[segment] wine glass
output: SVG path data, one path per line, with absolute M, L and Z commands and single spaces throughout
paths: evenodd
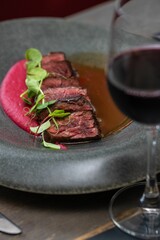
M 145 129 L 148 145 L 146 148 L 146 160 L 147 164 L 146 171 L 146 179 L 145 183 L 138 183 L 120 190 L 112 197 L 110 205 L 110 214 L 113 221 L 120 229 L 133 236 L 143 239 L 160 239 L 160 200 L 159 185 L 156 176 L 156 160 L 158 156 L 157 151 L 157 139 L 160 121 L 160 0 L 116 0 L 113 18 L 111 25 L 109 58 L 107 82 L 111 95 L 118 108 L 131 119 L 139 124 Z

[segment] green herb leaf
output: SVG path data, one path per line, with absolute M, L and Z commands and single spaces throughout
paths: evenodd
M 28 88 L 27 90 L 23 92 L 20 96 L 20 99 L 21 97 L 23 101 L 29 105 L 32 105 L 32 103 L 28 97 L 27 99 L 28 92 Z
M 62 109 L 58 109 L 54 110 L 55 115 L 56 114 L 63 113 L 66 111 Z
M 36 92 L 34 92 L 28 89 L 27 93 L 28 91 L 28 98 L 30 98 L 30 99 L 35 96 L 36 96 Z
M 43 138 L 43 143 L 42 141 L 43 146 L 54 150 L 60 150 L 61 149 L 60 145 L 46 142 Z
M 48 75 L 47 71 L 46 70 L 39 67 L 35 67 L 37 68 L 33 68 L 28 71 L 27 70 L 27 75 L 30 75 L 32 79 L 40 81 L 47 77 Z
M 45 102 L 42 104 L 38 104 L 36 109 L 39 110 L 40 110 L 44 109 L 53 104 L 57 102 L 57 100 L 51 100 L 53 101 Z
M 28 49 L 25 53 L 25 57 L 28 61 L 32 61 L 38 64 L 40 63 L 42 59 L 42 55 L 41 55 L 40 51 L 34 48 L 32 48 Z
M 39 126 L 34 127 L 30 127 L 30 129 L 33 133 L 38 134 L 42 133 L 43 132 L 48 129 L 51 125 L 50 121 L 49 120 L 45 122 Z
M 33 79 L 28 76 L 27 75 L 26 84 L 27 86 L 30 91 L 36 94 L 38 94 L 40 90 L 40 86 L 39 82 Z
M 27 73 L 28 72 L 32 69 L 40 66 L 40 63 L 38 62 L 33 61 L 30 61 L 26 62 Z
M 44 99 L 44 94 L 40 93 L 42 94 L 39 94 L 36 100 L 36 102 L 32 107 L 29 112 L 29 113 L 33 112 L 36 108 L 37 110 L 37 106 L 42 99 Z
M 36 100 L 36 104 L 37 106 L 39 102 L 43 99 L 44 99 L 44 94 L 40 93 L 37 98 Z
M 70 115 L 70 112 L 66 112 L 63 110 L 55 110 L 49 114 L 50 117 L 54 117 L 63 118 Z

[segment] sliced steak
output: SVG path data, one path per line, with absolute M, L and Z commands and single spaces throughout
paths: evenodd
M 48 109 L 44 109 L 37 113 L 37 118 L 40 124 L 46 120 L 49 113 L 49 109 L 52 113 L 55 110 L 64 110 L 71 113 L 70 115 L 64 118 L 55 119 L 58 124 L 58 129 L 53 121 L 51 119 L 51 127 L 44 132 L 44 137 L 47 142 L 81 142 L 88 141 L 101 138 L 101 133 L 98 120 L 97 122 L 95 107 L 94 109 L 90 99 L 87 94 L 87 90 L 80 87 L 79 81 L 79 77 L 78 73 L 74 70 L 71 63 L 65 58 L 65 54 L 61 52 L 56 53 L 51 53 L 43 57 L 42 63 L 42 67 L 50 74 L 43 82 L 41 87 L 45 97 L 44 99 L 47 103 L 52 100 L 57 100 L 55 104 L 50 105 Z
M 43 91 L 46 89 L 50 88 L 65 87 L 73 86 L 77 87 L 79 86 L 79 82 L 78 78 L 70 78 L 66 79 L 58 77 L 60 78 L 58 78 L 49 77 L 44 80 L 43 81 L 42 85 L 41 87 Z
M 53 100 L 59 100 L 72 98 L 74 97 L 85 96 L 89 102 L 89 97 L 87 95 L 87 90 L 79 87 L 66 87 L 62 88 L 58 87 L 60 88 L 49 88 L 44 91 L 45 99 L 46 102 Z
M 42 65 L 47 63 L 51 61 L 62 61 L 66 60 L 66 58 L 64 52 L 51 52 L 48 54 L 43 56 L 42 63 Z
M 76 97 L 70 98 L 59 100 L 55 103 L 53 105 L 49 106 L 50 111 L 52 112 L 57 109 L 60 110 L 64 110 L 69 112 L 84 111 L 91 111 L 95 112 L 95 110 L 93 106 L 90 101 L 87 100 L 85 96 L 80 96 Z M 47 117 L 49 113 L 47 109 L 45 109 L 38 113 L 37 118 L 38 116 L 38 121 L 40 121 L 40 122 Z
M 74 71 L 70 62 L 66 60 L 64 61 L 54 61 L 52 60 L 44 64 L 42 64 L 42 68 L 46 70 L 50 75 L 51 76 L 56 77 L 60 77 L 60 76 L 64 78 L 71 78 L 72 76 L 76 76 Z
M 75 112 L 72 112 L 70 116 L 63 119 L 57 120 L 59 126 L 58 130 L 53 122 L 51 126 L 47 131 L 46 129 L 44 136 L 46 141 L 53 142 L 57 142 L 55 141 L 62 142 L 66 142 L 71 141 L 76 142 L 87 141 L 93 139 L 97 139 L 101 138 L 101 135 L 99 127 L 96 119 L 92 111 L 79 111 Z

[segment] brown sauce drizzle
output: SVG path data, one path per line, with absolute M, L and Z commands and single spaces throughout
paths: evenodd
M 79 64 L 75 63 L 77 64 L 73 64 L 74 67 L 78 72 L 80 76 L 80 84 L 82 87 L 87 89 L 88 95 L 90 98 L 92 103 L 96 109 L 98 119 L 100 119 L 100 125 L 102 132 L 103 135 L 106 136 L 110 134 L 118 131 L 129 125 L 131 121 L 119 111 L 112 100 L 111 96 L 110 96 L 106 82 L 104 69 L 101 69 L 97 68 L 83 65 Z

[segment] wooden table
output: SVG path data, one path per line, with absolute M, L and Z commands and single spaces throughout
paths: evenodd
M 65 240 L 83 240 L 97 232 L 106 229 L 112 225 L 108 213 L 108 207 L 109 201 L 113 193 L 113 191 L 101 193 L 84 195 L 65 196 L 45 195 L 22 192 L 1 187 L 0 188 L 0 210 L 22 228 L 23 232 L 21 235 L 12 236 L 0 233 L 0 239 L 3 240 Z M 110 21 L 113 4 L 111 3 L 106 3 L 74 15 L 67 18 L 68 20 L 72 20 L 108 28 Z
M 66 196 L 43 195 L 27 193 L 8 189 L 1 187 L 0 190 L 1 193 L 0 198 L 0 210 L 11 219 L 12 219 L 22 228 L 23 232 L 21 235 L 11 236 L 0 233 L 0 239 L 3 240 L 22 240 L 83 240 L 87 238 L 83 237 L 79 236 L 86 235 L 91 236 L 96 231 L 100 231 L 109 227 L 110 227 L 111 223 L 108 214 L 108 204 L 111 196 L 113 192 L 84 195 Z

